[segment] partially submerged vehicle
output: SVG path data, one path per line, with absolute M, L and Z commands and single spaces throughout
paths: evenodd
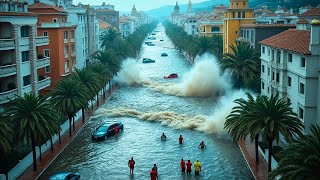
M 164 76 L 165 79 L 176 78 L 178 78 L 178 74 L 174 73 L 171 74 L 167 76 Z
M 145 63 L 154 63 L 156 61 L 149 58 L 143 58 L 142 62 Z
M 119 133 L 121 130 L 122 132 L 124 127 L 123 124 L 120 122 L 116 122 L 118 123 L 110 124 L 103 124 L 96 128 L 94 132 L 91 134 L 92 140 L 104 140 L 111 136 L 115 135 L 115 131 L 114 129 L 117 125 L 118 127 Z
M 168 54 L 166 53 L 161 53 L 161 56 L 165 57 L 163 56 L 168 56 Z

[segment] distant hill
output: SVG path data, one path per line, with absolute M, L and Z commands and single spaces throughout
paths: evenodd
M 208 0 L 208 1 L 197 3 L 192 4 L 192 7 L 195 12 L 198 12 L 202 10 L 202 9 L 205 11 L 210 11 L 212 10 L 212 6 L 221 4 L 228 5 L 229 5 L 229 0 Z M 168 16 L 173 12 L 174 6 L 175 5 L 168 5 L 166 6 L 165 6 L 147 11 L 145 12 L 149 15 L 153 17 L 161 17 Z M 179 4 L 181 14 L 187 11 L 188 5 L 189 4 Z

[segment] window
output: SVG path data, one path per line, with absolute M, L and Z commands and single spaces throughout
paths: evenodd
M 50 73 L 51 71 L 50 65 L 48 66 L 46 66 L 45 69 L 45 73 Z
M 281 51 L 277 51 L 277 63 L 280 63 L 281 55 Z
M 245 18 L 245 12 L 242 12 L 242 18 Z
M 69 51 L 68 49 L 68 45 L 67 44 L 64 48 L 64 54 L 67 55 Z
M 272 74 L 272 80 L 274 80 L 275 73 L 273 71 Z
M 44 56 L 45 57 L 50 57 L 50 50 L 49 49 L 45 49 L 43 50 L 44 54 L 43 52 Z
M 302 119 L 304 118 L 304 111 L 300 106 L 299 108 L 299 118 Z
M 265 71 L 265 67 L 266 66 L 262 65 L 262 70 L 261 70 L 263 74 Z
M 238 34 L 238 31 L 235 31 L 235 34 Z
M 246 3 L 243 3 L 243 7 L 245 8 L 246 7 Z
M 238 3 L 236 3 L 236 7 L 238 8 Z
M 74 31 L 70 31 L 70 38 L 74 39 Z
M 68 73 L 69 71 L 69 61 L 67 59 L 65 62 L 65 73 Z
M 264 84 L 265 83 L 261 82 L 261 88 L 264 89 Z
M 57 18 L 53 18 L 53 22 L 57 22 L 58 21 Z
M 300 61 L 300 65 L 301 67 L 305 67 L 305 58 L 301 57 Z
M 220 27 L 211 27 L 211 32 L 220 32 Z
M 238 12 L 238 18 L 241 18 L 241 12 Z
M 266 47 L 262 46 L 262 51 L 263 55 L 265 52 L 265 48 Z
M 292 54 L 288 54 L 288 62 L 292 62 Z
M 268 67 L 268 76 L 270 76 L 270 67 Z
M 29 37 L 29 31 L 28 26 L 22 26 L 20 30 L 21 30 L 21 37 Z
M 23 51 L 22 53 L 21 51 L 22 62 L 30 61 L 29 60 L 29 51 Z
M 29 75 L 25 76 L 23 78 L 23 86 L 26 86 L 31 84 L 31 76 Z
M 291 87 L 291 77 L 289 75 L 287 81 L 287 86 Z
M 195 29 L 195 25 L 192 25 L 192 29 Z
M 232 18 L 235 18 L 235 12 L 232 12 Z
M 46 31 L 44 31 L 43 34 L 43 36 L 48 36 L 48 32 Z
M 68 39 L 68 31 L 64 31 L 64 39 Z
M 304 85 L 305 84 L 301 83 L 300 82 L 299 93 L 303 95 L 305 90 L 304 89 Z
M 270 56 L 270 50 L 268 50 L 268 56 Z
M 269 94 L 270 90 L 270 89 L 269 86 L 267 91 Z
M 287 103 L 290 104 L 291 104 L 291 99 L 289 98 L 287 98 Z
M 279 73 L 276 73 L 276 82 L 279 83 Z

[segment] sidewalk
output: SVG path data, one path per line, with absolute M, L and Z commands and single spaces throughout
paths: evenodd
M 45 153 L 42 154 L 42 161 L 40 161 L 38 157 L 37 162 L 37 171 L 33 172 L 33 164 L 32 164 L 16 179 L 21 180 L 33 180 L 38 178 L 44 171 L 55 159 L 65 148 L 77 135 L 86 124 L 90 118 L 93 114 L 99 107 L 97 107 L 97 102 L 96 104 L 95 102 L 93 111 L 87 112 L 85 114 L 85 122 L 82 121 L 82 116 L 80 116 L 78 121 L 75 124 L 75 126 L 76 130 L 72 132 L 72 137 L 69 137 L 69 131 L 68 131 L 61 136 L 61 144 L 59 144 L 59 141 L 53 144 L 54 149 L 52 152 L 49 148 Z M 110 97 L 114 91 L 119 88 L 114 86 L 106 92 L 106 97 L 104 100 L 102 95 L 99 98 L 99 104 L 100 106 L 104 104 Z
M 265 159 L 260 155 L 259 156 L 259 164 L 256 164 L 255 153 L 255 148 L 254 143 L 252 143 L 247 139 L 244 141 L 239 141 L 238 144 L 243 155 L 244 156 L 251 171 L 256 180 L 266 180 L 268 176 L 268 165 Z

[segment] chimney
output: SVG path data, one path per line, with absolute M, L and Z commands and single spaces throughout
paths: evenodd
M 320 20 L 314 19 L 313 21 L 312 19 L 311 26 L 311 33 L 309 49 L 312 55 L 320 55 Z

